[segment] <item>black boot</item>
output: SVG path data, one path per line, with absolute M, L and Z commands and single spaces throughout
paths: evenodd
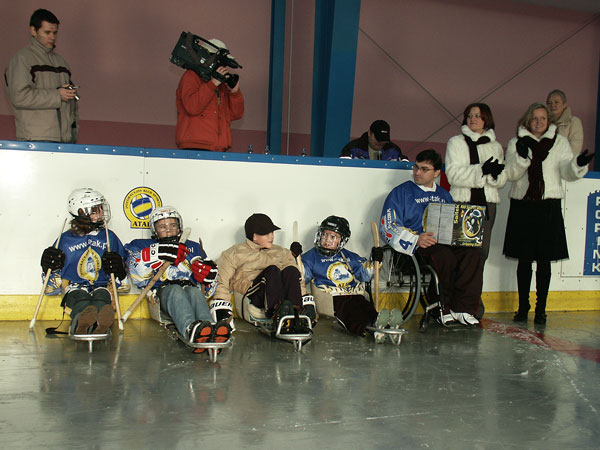
M 550 265 L 550 261 L 537 261 L 536 278 L 536 292 L 537 296 L 534 321 L 535 324 L 546 324 L 546 313 L 545 313 L 547 298 L 551 276 Z
M 519 300 L 519 307 L 513 318 L 513 322 L 527 322 L 528 316 L 528 312 L 530 308 L 529 299 L 529 294 L 532 274 L 531 261 L 519 260 L 517 271 L 517 280 Z

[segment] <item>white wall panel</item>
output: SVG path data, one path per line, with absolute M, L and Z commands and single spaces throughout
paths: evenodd
M 293 221 L 299 222 L 299 238 L 306 251 L 311 247 L 318 223 L 330 214 L 342 215 L 350 221 L 352 233 L 348 248 L 366 256 L 372 245 L 369 222 L 378 219 L 385 198 L 391 189 L 412 176 L 410 171 L 371 165 L 367 167 L 342 167 L 334 165 L 319 165 L 316 158 L 300 158 L 299 163 L 286 164 L 279 161 L 295 162 L 294 158 L 274 157 L 275 162 L 254 162 L 153 157 L 13 150 L 0 150 L 0 156 L 0 270 L 3 275 L 0 294 L 32 295 L 39 293 L 41 271 L 39 263 L 42 250 L 54 241 L 67 214 L 66 207 L 67 196 L 75 188 L 89 186 L 101 191 L 111 204 L 113 218 L 110 225 L 124 243 L 134 238 L 149 235 L 148 231 L 131 229 L 123 211 L 123 201 L 127 193 L 135 187 L 147 186 L 158 192 L 164 203 L 178 208 L 183 216 L 185 225 L 192 228 L 191 239 L 197 239 L 201 236 L 208 256 L 216 259 L 224 249 L 244 239 L 243 223 L 252 212 L 265 212 L 283 230 L 276 233 L 276 243 L 287 247 L 291 243 Z M 553 264 L 552 290 L 596 290 L 600 288 L 600 277 L 580 277 L 583 264 L 584 235 L 581 228 L 585 222 L 587 193 L 598 189 L 599 180 L 591 178 L 569 184 L 566 202 L 566 222 L 571 261 Z M 484 280 L 484 291 L 516 291 L 516 262 L 505 259 L 501 254 L 509 202 L 508 186 L 503 189 Z

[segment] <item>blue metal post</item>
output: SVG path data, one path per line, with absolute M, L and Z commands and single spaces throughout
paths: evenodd
M 595 141 L 595 145 L 594 149 L 595 153 L 593 168 L 594 171 L 600 171 L 600 71 L 599 69 L 598 84 L 597 100 L 596 117 L 596 126 Z
M 271 11 L 270 52 L 269 77 L 268 100 L 267 133 L 267 144 L 270 148 L 271 154 L 281 154 L 282 126 L 283 84 L 284 68 L 286 0 L 272 0 Z
M 351 124 L 360 9 L 360 0 L 316 0 L 315 9 L 315 25 L 311 130 L 311 156 L 338 157 L 342 147 L 349 141 Z

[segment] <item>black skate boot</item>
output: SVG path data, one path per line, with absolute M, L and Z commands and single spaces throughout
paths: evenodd
M 273 337 L 276 335 L 278 330 L 281 322 L 280 334 L 293 334 L 295 331 L 294 326 L 295 310 L 293 306 L 289 300 L 284 300 L 277 308 L 272 318 L 272 329 L 271 333 Z M 292 316 L 287 318 L 282 321 L 282 319 L 287 316 Z

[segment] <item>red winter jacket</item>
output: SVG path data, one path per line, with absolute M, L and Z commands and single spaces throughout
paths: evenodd
M 193 70 L 187 70 L 182 77 L 176 92 L 176 103 L 178 114 L 176 129 L 176 143 L 178 148 L 199 148 L 217 151 L 222 151 L 230 148 L 232 143 L 230 121 L 240 119 L 244 112 L 244 100 L 241 90 L 235 93 L 231 92 L 227 85 L 223 83 L 217 87 L 212 81 L 204 82 Z

